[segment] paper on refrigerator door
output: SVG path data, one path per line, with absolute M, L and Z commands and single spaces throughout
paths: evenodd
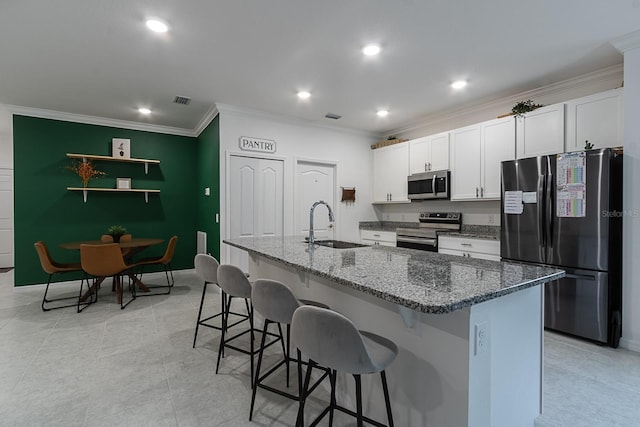
M 566 153 L 557 155 L 556 176 L 556 217 L 584 217 L 586 214 L 586 152 L 576 152 L 574 153 Z
M 504 202 L 504 214 L 523 214 L 523 191 L 505 191 L 503 200 Z

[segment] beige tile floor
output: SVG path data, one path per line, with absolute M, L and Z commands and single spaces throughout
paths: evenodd
M 0 426 L 179 426 L 293 426 L 297 407 L 293 402 L 265 392 L 258 395 L 253 423 L 247 420 L 250 395 L 248 357 L 229 351 L 222 363 L 220 375 L 214 374 L 218 339 L 218 332 L 206 328 L 201 331 L 196 348 L 192 349 L 193 332 L 202 285 L 192 271 L 175 272 L 176 284 L 171 295 L 137 299 L 124 310 L 120 310 L 112 295 L 103 286 L 99 302 L 78 315 L 73 308 L 43 312 L 39 308 L 44 287 L 13 288 L 13 272 L 0 273 Z M 640 426 L 640 354 L 601 347 L 555 334 L 545 333 L 545 413 L 536 420 L 535 426 Z M 212 287 L 206 311 L 216 311 L 219 299 L 216 287 Z M 334 426 L 355 426 L 349 417 L 338 415 Z M 311 411 L 321 408 L 322 395 L 311 403 Z M 159 283 L 164 277 L 150 275 L 145 280 Z M 62 288 L 75 292 L 76 284 Z

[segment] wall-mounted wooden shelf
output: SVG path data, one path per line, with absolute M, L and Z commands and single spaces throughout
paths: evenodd
M 145 170 L 145 174 L 148 174 L 148 164 L 158 164 L 161 162 L 159 160 L 149 159 L 125 158 L 121 158 L 109 156 L 97 155 L 84 154 L 70 153 L 65 154 L 70 158 L 81 159 L 84 161 L 88 160 L 111 161 L 121 162 L 136 163 L 140 163 L 144 164 Z
M 145 202 L 148 203 L 148 193 L 160 193 L 160 189 L 114 189 L 110 188 L 84 187 L 67 187 L 67 190 L 72 191 L 83 191 L 83 197 L 85 203 L 87 202 L 87 196 L 89 191 L 103 192 L 110 192 L 133 193 L 144 193 L 145 198 Z

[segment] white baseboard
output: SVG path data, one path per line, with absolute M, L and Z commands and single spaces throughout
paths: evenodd
M 622 348 L 632 351 L 640 353 L 640 341 L 622 338 L 621 337 L 619 346 Z

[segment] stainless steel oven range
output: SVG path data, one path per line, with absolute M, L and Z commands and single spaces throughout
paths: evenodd
M 401 247 L 436 252 L 438 251 L 437 231 L 460 231 L 462 220 L 462 214 L 449 212 L 421 212 L 419 215 L 419 228 L 399 228 L 396 230 L 397 236 L 397 247 Z

